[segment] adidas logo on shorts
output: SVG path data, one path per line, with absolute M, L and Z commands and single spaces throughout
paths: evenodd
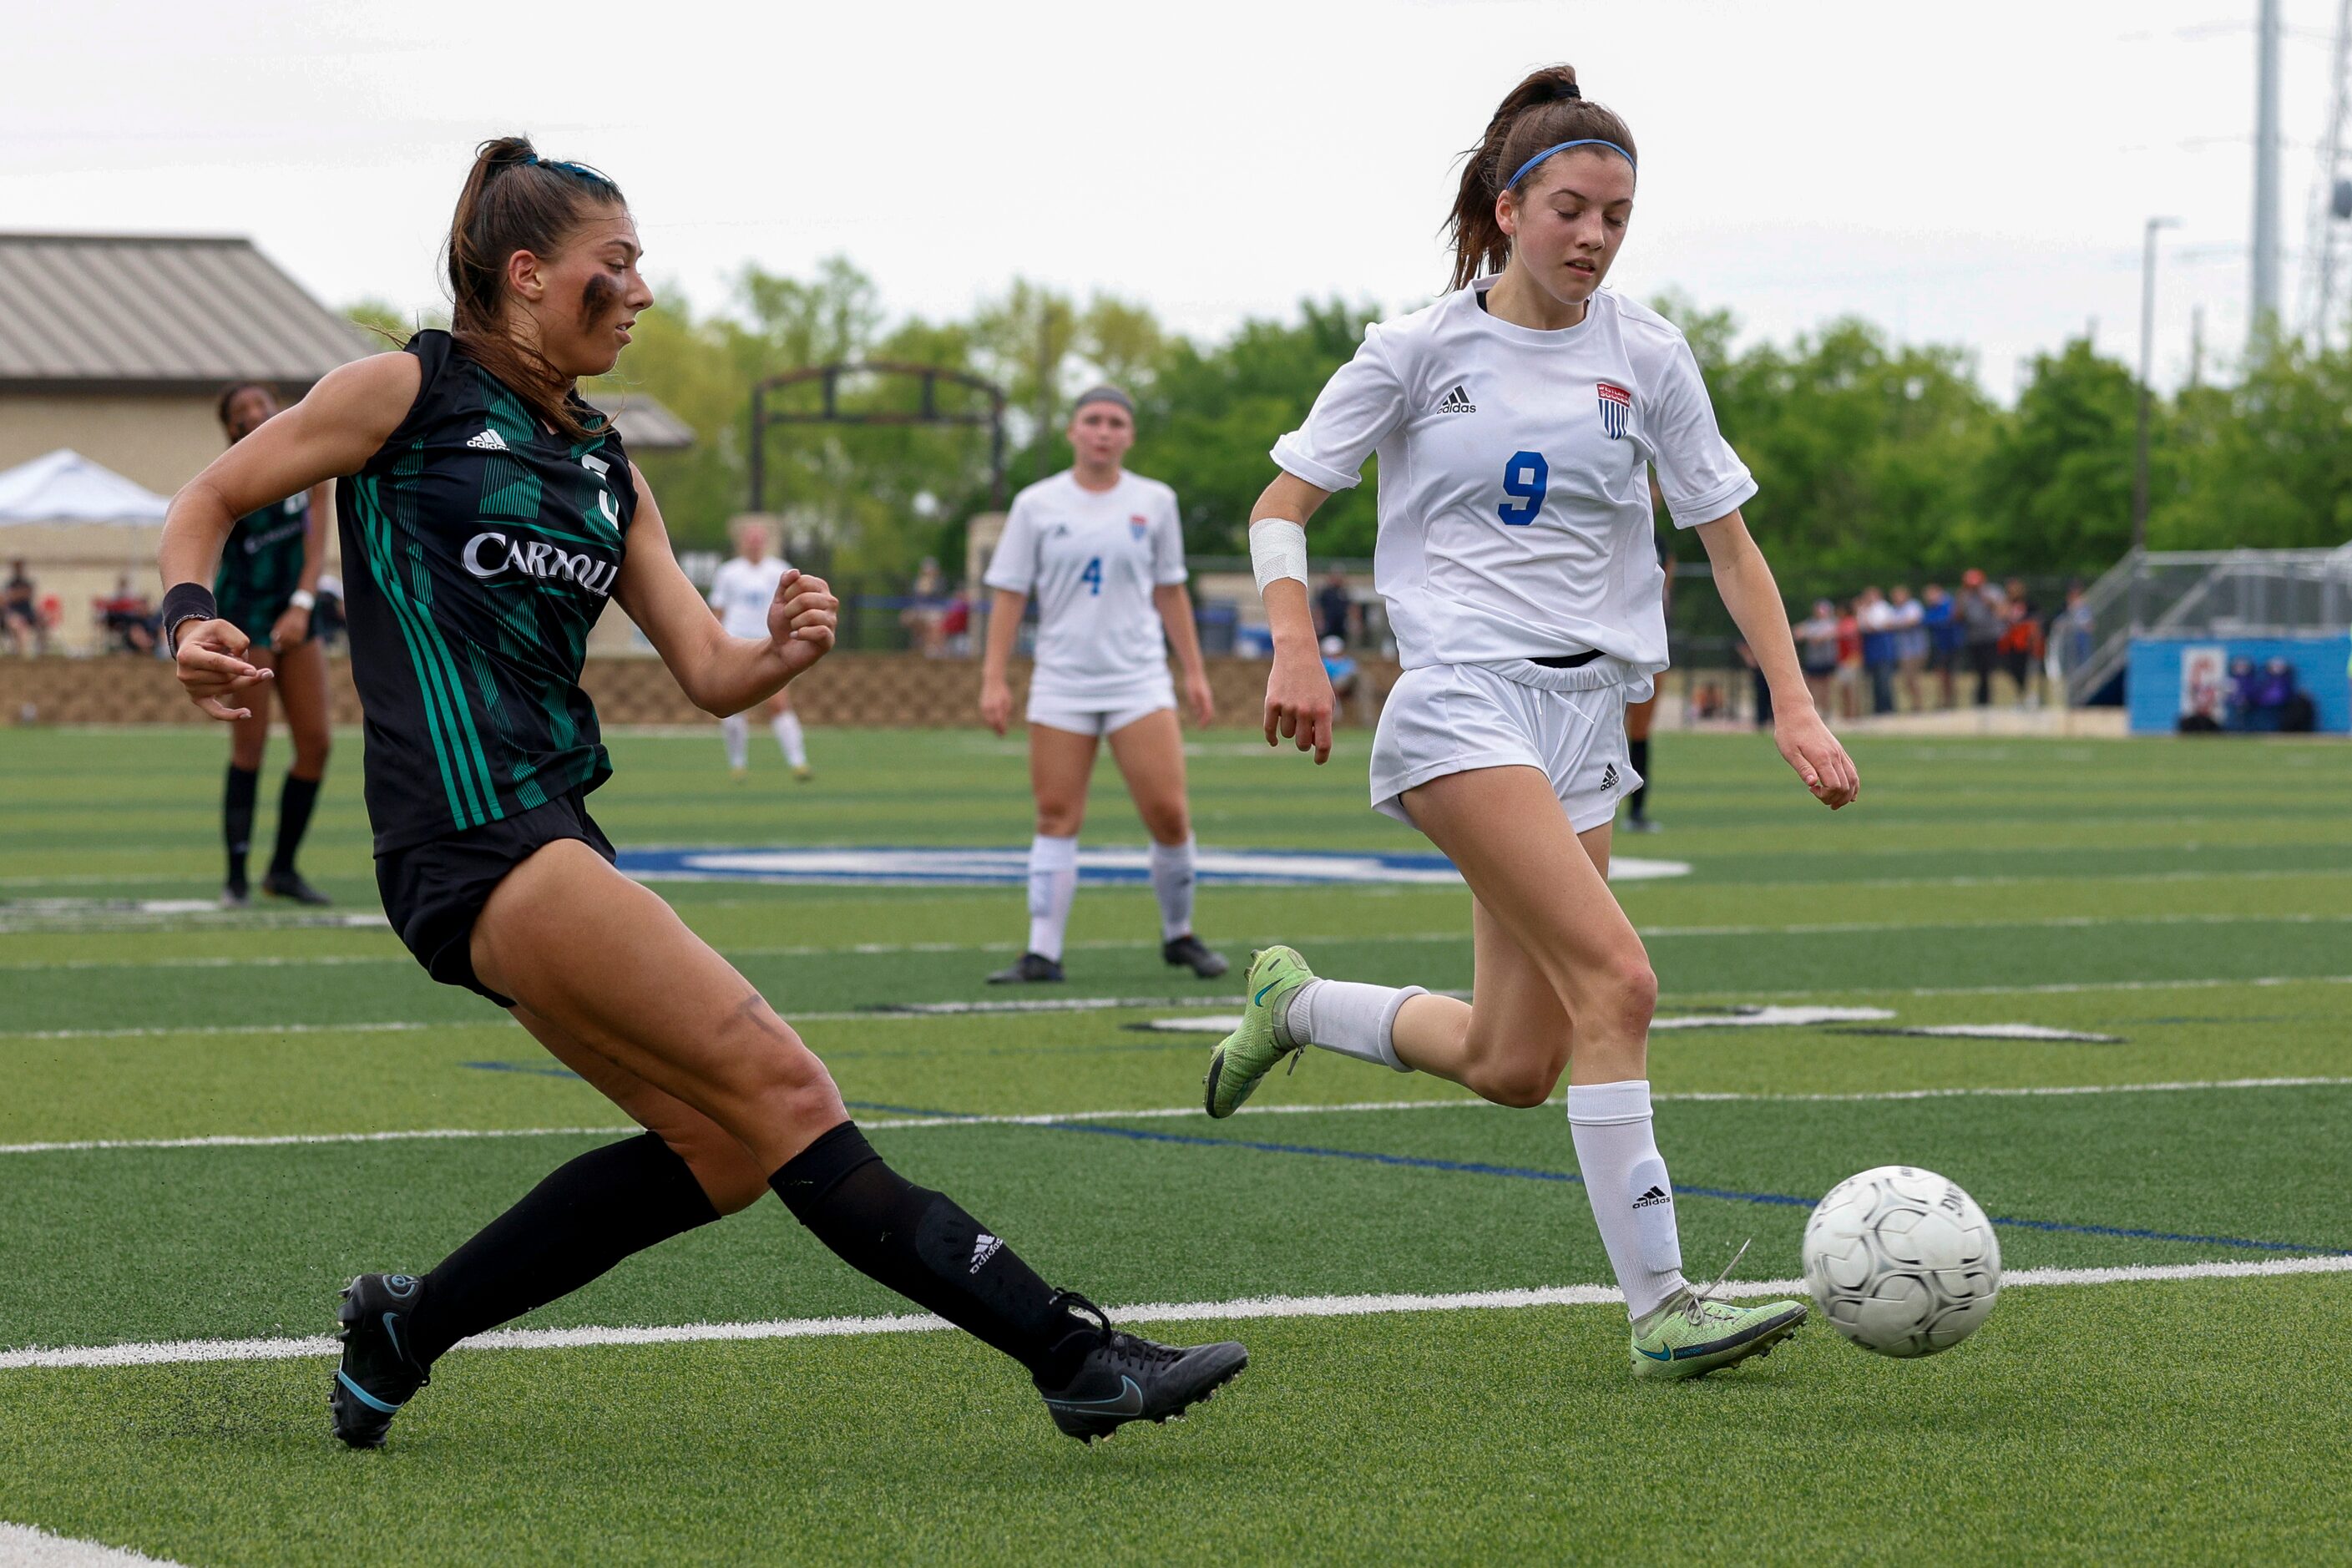
M 1476 405 L 1469 398 L 1464 386 L 1458 384 L 1438 405 L 1436 411 L 1440 413 L 1476 413 Z
M 466 445 L 468 448 L 491 451 L 506 451 L 509 449 L 503 438 L 495 429 L 488 428 L 468 440 Z
M 1604 791 L 1618 788 L 1620 782 L 1620 773 L 1614 763 L 1611 762 L 1605 765 L 1600 786 Z

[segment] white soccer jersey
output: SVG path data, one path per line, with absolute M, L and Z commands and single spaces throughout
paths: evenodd
M 1652 538 L 1651 467 L 1678 528 L 1724 518 L 1757 491 L 1748 471 L 1721 436 L 1694 358 L 1680 331 L 1657 313 L 1602 289 L 1577 326 L 1551 331 L 1523 328 L 1488 314 L 1476 297 L 1494 281 L 1486 278 L 1408 317 L 1370 327 L 1358 354 L 1326 384 L 1302 428 L 1282 437 L 1271 453 L 1280 468 L 1327 491 L 1354 487 L 1366 456 L 1380 455 L 1376 576 L 1406 668 L 1603 650 L 1650 674 L 1667 668 L 1661 566 Z
M 755 563 L 739 556 L 724 562 L 715 574 L 708 601 L 719 618 L 726 632 L 734 637 L 764 639 L 769 636 L 767 615 L 782 576 L 790 569 L 787 562 L 773 554 Z
M 1136 693 L 1168 682 L 1167 647 L 1152 590 L 1187 581 L 1179 511 L 1174 491 L 1162 482 L 1127 473 L 1107 492 L 1088 492 L 1068 470 L 1033 484 L 1017 494 L 984 580 L 992 588 L 1035 595 L 1039 615 L 1033 691 L 1077 705 L 1118 706 Z

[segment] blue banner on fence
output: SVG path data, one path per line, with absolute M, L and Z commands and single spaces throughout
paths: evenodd
M 2213 728 L 2234 732 L 2272 732 L 2298 727 L 2293 721 L 2307 706 L 2311 730 L 2336 733 L 2352 732 L 2352 636 L 2284 638 L 2142 638 L 2131 647 L 2127 681 L 2130 731 L 2141 734 L 2179 732 L 2186 718 L 2211 721 Z

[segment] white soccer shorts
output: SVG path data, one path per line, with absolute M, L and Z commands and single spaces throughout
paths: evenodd
M 1026 722 L 1076 734 L 1098 738 L 1112 734 L 1161 710 L 1172 710 L 1177 706 L 1172 679 L 1125 691 L 1110 702 L 1097 699 L 1073 700 L 1031 691 L 1024 713 Z
M 1412 788 L 1448 774 L 1499 766 L 1528 765 L 1545 773 L 1577 833 L 1612 822 L 1619 801 L 1642 782 L 1628 760 L 1624 721 L 1626 703 L 1647 695 L 1651 685 L 1622 660 L 1605 657 L 1576 669 L 1556 669 L 1520 660 L 1487 664 L 1424 666 L 1405 672 L 1392 689 L 1381 716 L 1372 748 L 1370 798 L 1375 810 L 1410 825 L 1401 796 Z

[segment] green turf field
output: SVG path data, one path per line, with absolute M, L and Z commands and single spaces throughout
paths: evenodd
M 1864 1165 L 1911 1161 L 1956 1177 L 1997 1217 L 2014 1289 L 1966 1346 L 1917 1364 L 1869 1359 L 1815 1325 L 1769 1361 L 1687 1386 L 1631 1380 L 1621 1307 L 1578 1300 L 1608 1277 L 1559 1107 L 1517 1112 L 1319 1052 L 1223 1124 L 1193 1110 L 1209 1037 L 1136 1026 L 1232 1009 L 1236 990 L 1164 968 L 1147 890 L 1087 889 L 1072 927 L 1070 1011 L 964 1013 L 1025 931 L 1021 889 L 658 884 L 804 1032 L 895 1165 L 961 1199 L 1051 1277 L 1112 1306 L 1159 1303 L 1157 1337 L 1243 1337 L 1252 1370 L 1192 1420 L 1085 1450 L 1055 1434 L 1022 1375 L 944 1331 L 809 1332 L 818 1321 L 901 1308 L 804 1237 L 774 1203 L 647 1254 L 520 1325 L 534 1330 L 740 1325 L 732 1338 L 588 1333 L 454 1352 L 378 1454 L 349 1454 L 326 1433 L 327 1359 L 311 1348 L 350 1273 L 427 1267 L 555 1164 L 620 1129 L 617 1115 L 478 998 L 431 984 L 379 922 L 156 909 L 217 890 L 218 733 L 5 731 L 0 757 L 0 1521 L 194 1563 L 1654 1560 L 1688 1552 L 1735 1560 L 2342 1560 L 2352 1420 L 2341 1394 L 2352 1243 L 2352 753 L 2339 744 L 1866 740 L 1862 805 L 1833 818 L 1809 802 L 1760 738 L 1667 734 L 1656 745 L 1658 835 L 1619 846 L 1692 870 L 1621 886 L 1677 1017 L 1759 1003 L 1879 1008 L 1875 1023 L 1661 1031 L 1652 1062 L 1691 1271 L 1707 1278 L 1748 1237 L 1748 1278 L 1790 1278 L 1810 1200 Z M 715 735 L 622 735 L 597 815 L 622 846 L 1015 846 L 1029 835 L 1020 749 L 972 733 L 817 732 L 813 785 L 756 753 L 750 784 L 729 784 Z M 1230 952 L 1286 940 L 1330 975 L 1467 987 L 1467 895 L 1455 887 L 1204 888 L 1199 928 Z M 1415 850 L 1421 841 L 1365 808 L 1360 734 L 1323 771 L 1219 733 L 1192 761 L 1200 838 L 1210 847 Z M 346 915 L 375 911 L 353 735 L 339 752 L 305 865 Z M 1902 1037 L 1902 1027 L 2002 1023 L 2113 1037 L 2105 1043 Z M 1143 836 L 1106 768 L 1087 843 L 1139 845 Z M 231 1361 L 184 1341 L 262 1342 Z M 266 859 L 275 771 L 256 837 Z

